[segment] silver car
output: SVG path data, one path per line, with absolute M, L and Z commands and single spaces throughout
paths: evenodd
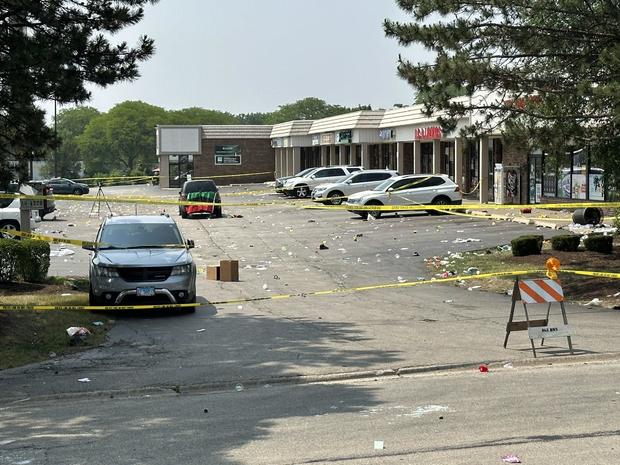
M 104 220 L 98 232 L 95 246 L 86 245 L 82 248 L 93 251 L 89 268 L 90 288 L 89 299 L 90 305 L 140 305 L 194 303 L 196 299 L 196 266 L 189 250 L 195 246 L 192 240 L 184 240 L 174 220 L 165 214 L 160 216 L 129 216 L 111 217 Z

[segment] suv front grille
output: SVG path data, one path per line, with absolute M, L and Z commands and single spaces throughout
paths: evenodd
M 172 271 L 172 267 L 147 267 L 143 268 L 117 268 L 117 271 L 123 280 L 130 282 L 157 282 L 166 281 L 169 277 Z

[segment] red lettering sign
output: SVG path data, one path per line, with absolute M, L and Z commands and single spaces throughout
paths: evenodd
M 443 135 L 441 127 L 435 126 L 430 127 L 418 128 L 415 129 L 415 140 L 431 140 L 442 139 Z

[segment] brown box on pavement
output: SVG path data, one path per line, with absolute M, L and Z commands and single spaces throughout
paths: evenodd
M 235 282 L 239 280 L 239 275 L 238 260 L 220 260 L 220 280 L 222 281 Z
M 220 280 L 220 266 L 216 265 L 211 265 L 213 266 L 207 266 L 207 279 L 210 280 L 216 280 L 214 281 Z

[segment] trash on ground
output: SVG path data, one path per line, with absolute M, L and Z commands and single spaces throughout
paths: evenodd
M 482 287 L 478 285 L 479 286 L 472 286 L 468 288 L 468 291 L 472 291 L 478 289 L 479 289 Z
M 101 321 L 96 321 L 92 323 L 94 327 L 95 326 L 104 326 L 104 323 Z
M 514 463 L 519 464 L 517 463 L 522 463 L 519 457 L 515 455 L 511 454 L 510 455 L 506 455 L 501 457 L 502 461 L 506 463 Z
M 469 238 L 462 239 L 464 238 L 462 238 L 458 238 L 451 242 L 453 243 L 456 244 L 462 243 L 481 242 L 481 239 Z
M 239 383 L 235 385 L 235 390 L 238 392 L 240 392 L 244 390 L 244 386 L 240 383 Z
M 319 250 L 327 250 L 330 248 L 324 244 L 326 243 L 321 243 L 319 246 Z
M 483 364 L 481 364 L 478 368 L 481 373 L 488 373 L 489 371 L 489 369 L 487 365 Z
M 72 294 L 70 293 L 62 293 L 61 296 L 62 297 L 72 296 Z
M 601 299 L 595 298 L 590 301 L 584 304 L 586 306 L 600 306 L 602 303 Z
M 76 251 L 66 248 L 61 248 L 58 250 L 51 250 L 50 253 L 50 257 L 60 257 L 74 255 Z
M 451 299 L 447 299 L 449 300 L 445 300 L 442 302 L 447 303 L 452 303 L 455 301 Z
M 87 378 L 82 378 L 78 379 L 78 382 L 84 383 L 88 383 L 92 381 L 90 379 L 86 377 Z
M 397 279 L 399 283 L 403 283 L 407 282 L 407 279 L 403 278 L 402 276 L 398 276 Z
M 204 329 L 200 329 L 195 332 L 199 332 L 198 333 L 204 332 L 207 330 L 203 328 Z
M 464 273 L 470 275 L 476 275 L 480 274 L 480 272 L 479 268 L 475 267 L 469 267 L 468 269 L 464 270 Z
M 384 445 L 384 441 L 379 441 L 375 440 L 374 443 L 374 450 L 383 450 L 385 449 Z
M 406 414 L 406 416 L 421 417 L 427 414 L 441 412 L 448 412 L 449 410 L 448 406 L 434 405 L 426 405 L 424 406 L 420 406 L 415 409 L 411 414 Z
M 504 364 L 503 367 L 507 369 L 512 369 L 514 368 L 512 363 L 509 362 L 509 363 Z
M 83 327 L 70 327 L 66 329 L 67 334 L 71 337 L 78 336 L 87 336 L 91 334 L 91 333 L 87 328 Z

